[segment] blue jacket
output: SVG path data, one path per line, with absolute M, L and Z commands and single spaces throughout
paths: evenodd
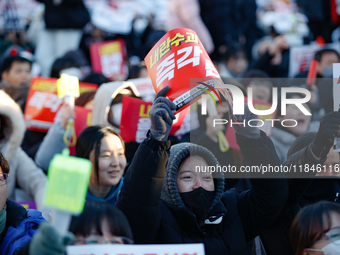
M 38 229 L 39 224 L 45 221 L 40 211 L 30 209 L 26 210 L 25 208 L 18 204 L 8 199 L 6 203 L 7 207 L 7 214 L 6 227 L 4 231 L 1 236 L 0 255 L 10 255 L 24 246 L 32 237 Z
M 94 201 L 105 202 L 109 203 L 114 206 L 115 206 L 117 199 L 119 193 L 121 188 L 123 185 L 123 181 L 124 177 L 121 177 L 121 178 L 118 184 L 112 187 L 108 195 L 105 199 L 96 197 L 88 190 L 86 198 L 86 200 L 90 201 Z

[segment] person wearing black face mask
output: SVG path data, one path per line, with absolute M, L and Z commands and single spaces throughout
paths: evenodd
M 190 143 L 182 143 L 171 146 L 172 141 L 168 139 L 174 116 L 175 105 L 165 97 L 169 87 L 165 87 L 157 95 L 153 105 L 149 112 L 151 127 L 148 136 L 139 147 L 125 176 L 123 185 L 116 205 L 128 218 L 136 244 L 168 244 L 203 243 L 206 255 L 233 254 L 244 254 L 247 244 L 260 234 L 263 229 L 274 221 L 286 203 L 288 195 L 287 181 L 280 174 L 276 175 L 277 179 L 253 179 L 251 189 L 239 194 L 234 190 L 224 192 L 224 177 L 222 172 L 211 173 L 207 166 L 215 166 L 219 164 L 215 156 L 207 149 L 201 146 Z M 256 128 L 244 127 L 240 126 L 235 128 L 237 135 L 237 141 L 245 158 L 249 165 L 258 165 L 262 164 L 279 165 L 279 160 L 271 140 L 262 132 Z M 246 107 L 244 116 L 247 120 L 254 118 Z

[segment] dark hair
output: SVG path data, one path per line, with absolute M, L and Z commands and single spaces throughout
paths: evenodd
M 251 82 L 255 80 L 259 80 L 261 82 L 267 81 L 270 82 L 270 80 L 268 74 L 263 71 L 255 69 L 253 69 L 248 71 L 243 75 L 243 79 L 242 77 L 241 82 L 246 88 L 250 85 Z
M 24 63 L 26 62 L 30 64 L 31 67 L 31 61 L 23 57 L 17 55 L 15 56 L 10 56 L 6 57 L 3 61 L 1 71 L 1 75 L 4 72 L 9 72 L 12 67 L 13 63 L 16 62 Z
M 51 69 L 51 73 L 50 77 L 55 78 L 60 78 L 60 72 L 65 69 L 73 67 L 78 67 L 78 66 L 74 60 L 73 58 L 69 57 L 63 57 L 56 59 L 53 64 Z
M 90 159 L 90 155 L 93 149 L 95 152 L 94 165 L 94 169 L 96 173 L 97 183 L 99 180 L 99 176 L 98 169 L 99 171 L 98 161 L 102 139 L 110 134 L 117 136 L 120 140 L 125 151 L 125 146 L 124 142 L 118 133 L 115 132 L 111 127 L 107 126 L 96 126 L 92 126 L 88 127 L 82 131 L 77 140 L 76 145 L 76 156 L 81 158 Z
M 240 43 L 234 42 L 230 42 L 226 45 L 227 47 L 226 51 L 223 55 L 224 62 L 225 61 L 227 61 L 231 58 L 236 58 L 242 55 L 246 58 L 247 58 L 245 51 Z
M 104 202 L 90 201 L 86 201 L 85 205 L 84 210 L 79 216 L 73 216 L 70 224 L 69 231 L 76 235 L 88 236 L 91 234 L 91 230 L 95 229 L 99 235 L 103 235 L 101 227 L 103 220 L 106 220 L 112 235 L 121 236 L 127 237 L 133 240 L 132 232 L 128 221 L 125 215 L 117 208 L 108 203 Z
M 134 66 L 130 66 L 129 75 L 129 79 L 133 79 L 138 78 L 140 73 L 142 69 L 142 68 L 146 68 L 145 67 L 141 67 L 137 65 L 132 65 Z
M 89 101 L 93 100 L 96 92 L 94 91 L 90 91 L 88 92 L 83 93 L 75 100 L 75 104 L 76 106 L 80 106 L 84 107 Z
M 243 78 L 269 78 L 269 75 L 265 72 L 261 70 L 253 69 L 250 70 L 244 73 Z
M 99 73 L 97 73 L 93 72 L 89 74 L 81 81 L 89 83 L 96 84 L 99 86 L 103 84 L 104 83 L 106 83 L 110 81 L 103 75 Z
M 327 48 L 328 49 L 323 49 L 316 52 L 315 54 L 315 58 L 321 60 L 323 54 L 328 53 L 332 53 L 336 54 L 340 62 L 340 56 L 338 52 L 336 50 Z
M 287 158 L 288 158 L 296 152 L 304 148 L 313 142 L 316 136 L 316 133 L 314 132 L 309 132 L 298 137 L 291 145 L 287 154 Z
M 7 175 L 10 171 L 10 167 L 8 162 L 1 152 L 0 153 L 0 168 L 1 168 L 3 173 L 7 173 Z
M 292 224 L 290 232 L 290 238 L 292 247 L 296 254 L 300 254 L 306 248 L 310 248 L 313 244 L 316 241 L 325 233 L 330 230 L 332 224 L 331 219 L 331 213 L 334 212 L 340 214 L 340 205 L 336 203 L 326 201 L 322 201 L 317 203 L 309 205 L 303 208 L 296 216 Z

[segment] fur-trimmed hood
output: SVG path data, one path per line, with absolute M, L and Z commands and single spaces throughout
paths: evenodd
M 134 84 L 130 82 L 126 82 L 112 82 L 101 85 L 97 91 L 94 98 L 94 106 L 92 116 L 92 125 L 102 125 L 111 126 L 116 132 L 120 133 L 119 127 L 112 124 L 108 121 L 109 116 L 110 108 L 113 104 L 118 94 L 126 94 L 126 92 L 130 93 L 134 96 L 139 97 L 139 93 Z
M 0 149 L 1 151 L 8 161 L 11 161 L 17 149 L 22 142 L 24 136 L 25 130 L 25 123 L 23 115 L 21 109 L 17 103 L 7 94 L 4 91 L 0 90 L 0 114 L 1 118 L 0 124 L 1 126 L 0 130 L 3 130 L 3 137 L 0 133 Z M 1 123 L 2 120 L 6 123 Z

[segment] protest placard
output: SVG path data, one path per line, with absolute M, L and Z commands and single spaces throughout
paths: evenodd
M 92 112 L 92 111 L 93 110 L 82 107 L 76 106 L 75 109 L 75 119 L 74 123 L 75 127 L 75 133 L 77 138 L 84 129 L 90 126 L 91 126 Z M 71 156 L 75 156 L 75 145 L 69 147 L 70 153 Z
M 146 137 L 146 135 L 151 126 L 151 123 L 149 117 L 149 112 L 153 103 L 147 102 L 133 97 L 123 96 L 122 103 L 122 116 L 129 116 L 129 118 L 122 118 L 120 125 L 120 134 L 122 138 L 125 142 L 130 142 L 134 141 L 140 144 Z M 173 125 L 170 131 L 170 135 L 174 135 L 180 127 L 189 111 L 189 108 L 176 114 L 176 118 L 173 122 Z
M 156 93 L 152 84 L 151 78 L 147 77 L 146 78 L 142 78 L 132 79 L 127 80 L 127 82 L 132 82 L 140 93 L 140 95 L 144 101 L 148 101 L 152 102 L 154 99 L 156 95 Z
M 319 50 L 323 49 L 322 48 L 319 44 L 311 44 L 307 45 L 291 47 L 290 50 L 289 55 L 290 53 L 289 60 L 289 72 L 288 76 L 290 77 L 294 77 L 298 74 L 302 72 L 308 71 L 313 58 L 315 53 Z M 340 44 L 338 43 L 331 43 L 333 44 L 328 44 L 323 47 L 328 48 L 334 49 L 338 51 Z
M 93 6 L 92 10 L 91 21 L 96 27 L 102 30 L 107 32 L 126 35 L 130 33 L 132 28 L 132 23 L 135 16 L 135 11 L 130 9 L 127 12 L 126 8 L 122 8 L 125 6 L 114 8 L 106 4 L 98 4 Z
M 114 79 L 115 77 L 119 77 L 119 80 L 125 80 L 128 75 L 128 69 L 125 63 L 126 61 L 127 55 L 124 41 L 121 39 L 116 39 L 118 40 L 109 41 L 98 43 L 91 44 L 90 49 L 90 53 L 93 72 L 97 72 L 102 74 L 109 79 Z
M 70 255 L 205 255 L 203 244 L 181 244 L 159 245 L 120 245 L 98 244 L 96 245 L 87 245 L 67 246 L 67 254 Z
M 176 106 L 176 112 L 188 106 L 190 102 L 195 101 L 205 92 L 197 87 L 206 87 L 197 83 L 191 88 L 192 78 L 198 79 L 202 82 L 214 81 L 222 83 L 221 79 L 209 56 L 206 52 L 195 31 L 185 28 L 181 28 L 172 30 L 162 37 L 151 50 L 145 58 L 145 62 L 156 93 L 166 86 L 170 86 L 167 96 L 170 100 L 174 102 Z M 215 83 L 213 82 L 208 84 L 213 88 Z
M 334 109 L 332 110 L 337 111 L 340 109 L 340 63 L 336 63 L 334 64 L 333 65 L 333 100 L 334 104 L 333 105 Z M 334 152 L 340 152 L 340 139 L 339 137 L 335 137 L 334 140 Z
M 36 131 L 47 132 L 49 128 L 53 125 L 58 111 L 63 103 L 63 99 L 59 98 L 57 92 L 57 80 L 59 79 L 53 78 L 36 77 L 32 79 L 32 80 L 27 99 L 24 115 L 25 120 L 27 129 Z M 79 86 L 80 94 L 85 92 L 92 91 L 97 91 L 98 86 L 94 84 L 79 82 Z

